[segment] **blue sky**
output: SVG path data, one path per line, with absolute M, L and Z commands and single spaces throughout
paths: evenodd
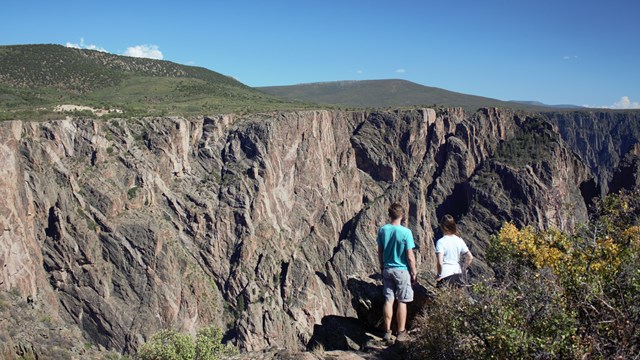
M 640 101 L 640 2 L 636 0 L 583 1 L 565 0 L 452 0 L 378 1 L 374 0 L 310 1 L 103 1 L 52 1 L 4 0 L 0 14 L 0 44 L 52 43 L 101 48 L 113 53 L 161 57 L 167 60 L 205 67 L 234 77 L 251 86 L 278 85 L 339 80 L 400 78 L 431 86 L 507 100 L 536 100 L 551 104 L 565 103 L 596 106 L 637 106 Z

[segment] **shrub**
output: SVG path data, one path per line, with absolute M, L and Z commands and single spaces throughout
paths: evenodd
M 223 355 L 232 355 L 236 353 L 236 349 L 228 345 L 222 344 L 223 333 L 220 329 L 212 327 L 208 327 L 199 331 L 196 340 L 196 352 L 195 359 L 200 360 L 211 360 L 220 358 Z
M 130 200 L 134 199 L 136 196 L 139 189 L 139 187 L 137 186 L 135 186 L 131 188 L 127 191 L 127 198 Z
M 553 229 L 541 231 L 528 227 L 518 229 L 508 222 L 491 241 L 486 257 L 495 272 L 495 279 L 479 281 L 467 290 L 446 290 L 439 293 L 420 321 L 420 333 L 416 342 L 417 356 L 447 359 L 462 358 L 506 359 L 593 358 L 631 358 L 640 353 L 640 225 L 640 191 L 612 195 L 595 203 L 591 220 L 569 235 Z
M 141 360 L 214 360 L 237 353 L 236 349 L 229 345 L 222 344 L 222 331 L 214 327 L 207 327 L 199 330 L 195 338 L 188 334 L 182 334 L 172 330 L 164 330 L 154 335 L 149 342 L 143 344 L 139 351 L 138 356 Z
M 529 280 L 520 282 L 500 283 L 478 282 L 469 289 L 444 289 L 438 293 L 433 303 L 418 321 L 421 325 L 416 341 L 416 358 L 461 359 L 519 359 L 578 358 L 581 353 L 575 333 L 577 326 L 575 314 L 563 300 L 562 290 L 558 285 L 555 275 L 548 271 L 524 271 L 521 275 Z
M 139 357 L 143 360 L 171 360 L 194 359 L 195 355 L 195 347 L 193 339 L 190 335 L 178 333 L 172 330 L 163 330 L 152 337 L 150 341 L 144 344 L 139 351 Z

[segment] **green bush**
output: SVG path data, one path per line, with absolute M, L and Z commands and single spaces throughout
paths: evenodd
M 139 187 L 137 186 L 135 186 L 131 188 L 127 191 L 127 197 L 129 200 L 133 200 L 136 196 L 139 189 Z
M 194 359 L 195 355 L 195 344 L 191 335 L 178 333 L 172 330 L 163 330 L 152 337 L 150 341 L 144 344 L 139 351 L 139 357 L 143 360 L 171 360 Z
M 171 330 L 164 330 L 154 335 L 149 342 L 143 344 L 139 351 L 138 356 L 141 360 L 214 360 L 238 353 L 236 349 L 229 345 L 222 344 L 222 331 L 214 327 L 207 327 L 199 330 L 195 338 L 188 334 L 184 334 Z
M 238 351 L 229 345 L 222 344 L 222 332 L 220 329 L 212 327 L 208 327 L 199 331 L 196 340 L 196 348 L 195 359 L 202 360 L 211 360 L 220 358 L 223 355 L 233 355 Z
M 500 283 L 478 282 L 469 289 L 444 289 L 438 293 L 433 303 L 419 320 L 420 329 L 415 341 L 416 358 L 453 359 L 540 359 L 559 358 L 566 359 L 579 358 L 581 354 L 578 339 L 574 336 L 577 329 L 576 316 L 563 299 L 563 294 L 553 273 L 546 271 L 532 271 L 522 273 L 528 280 L 517 283 Z

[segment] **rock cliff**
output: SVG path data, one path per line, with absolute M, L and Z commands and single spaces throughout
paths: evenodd
M 640 140 L 640 111 L 620 110 L 618 111 L 580 111 L 548 113 L 544 114 L 556 128 L 570 148 L 576 152 L 590 169 L 595 181 L 589 187 L 584 189 L 592 196 L 600 196 L 608 193 L 612 182 L 616 182 L 620 179 L 614 179 L 614 175 L 625 156 L 637 155 L 636 145 Z
M 594 161 L 604 148 L 584 139 L 595 136 L 621 159 L 636 142 L 635 133 L 602 133 L 562 114 L 529 115 L 491 107 L 466 116 L 462 109 L 360 112 L 314 111 L 190 119 L 177 117 L 98 121 L 7 122 L 0 124 L 0 195 L 0 288 L 10 305 L 0 308 L 0 337 L 5 339 L 5 353 L 33 352 L 43 354 L 47 345 L 25 327 L 17 330 L 11 312 L 19 302 L 31 310 L 35 329 L 43 326 L 40 313 L 52 314 L 47 329 L 82 351 L 83 341 L 121 352 L 132 352 L 152 334 L 165 327 L 189 332 L 211 323 L 227 329 L 227 338 L 246 351 L 270 348 L 303 349 L 326 322 L 366 316 L 362 309 L 371 309 L 371 299 L 362 298 L 359 289 L 375 287 L 376 261 L 375 239 L 377 228 L 386 222 L 386 208 L 396 200 L 407 208 L 407 222 L 419 247 L 419 267 L 426 287 L 435 272 L 433 242 L 439 235 L 436 219 L 449 212 L 461 220 L 462 235 L 481 258 L 489 236 L 506 221 L 570 229 L 587 217 L 586 187 L 612 181 L 619 162 Z M 490 271 L 480 260 L 473 271 Z

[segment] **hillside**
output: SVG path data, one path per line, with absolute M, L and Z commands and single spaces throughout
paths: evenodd
M 266 93 L 294 101 L 311 102 L 349 107 L 368 108 L 395 107 L 429 106 L 436 105 L 442 106 L 461 107 L 468 111 L 474 111 L 482 107 L 506 107 L 530 111 L 549 110 L 551 107 L 541 106 L 537 104 L 506 101 L 454 92 L 439 88 L 426 86 L 404 80 L 393 79 L 385 80 L 342 81 L 314 83 L 285 86 L 262 87 L 258 88 Z
M 198 115 L 235 112 L 239 113 L 335 107 L 373 108 L 427 106 L 434 105 L 460 107 L 473 112 L 480 107 L 504 107 L 533 111 L 542 111 L 559 108 L 535 102 L 506 101 L 454 92 L 438 88 L 425 86 L 404 80 L 383 80 L 345 81 L 256 88 L 251 88 L 232 78 L 204 68 L 178 64 L 167 61 L 121 56 L 92 50 L 69 48 L 58 45 L 16 45 L 12 46 L 0 46 L 0 120 L 15 119 L 57 119 L 62 115 L 54 111 L 59 105 L 74 105 L 78 107 L 64 107 L 75 115 L 92 115 L 88 109 L 103 109 L 107 116 Z M 113 115 L 108 110 L 119 110 Z
M 208 114 L 226 112 L 243 112 L 306 108 L 305 104 L 284 101 L 249 87 L 232 78 L 204 68 L 182 65 L 166 61 L 120 56 L 97 51 L 69 48 L 58 45 L 19 45 L 0 47 L 0 119 L 18 118 L 22 119 L 45 118 L 52 115 L 54 106 L 66 104 L 81 105 L 104 109 L 122 109 L 127 115 L 196 114 Z

